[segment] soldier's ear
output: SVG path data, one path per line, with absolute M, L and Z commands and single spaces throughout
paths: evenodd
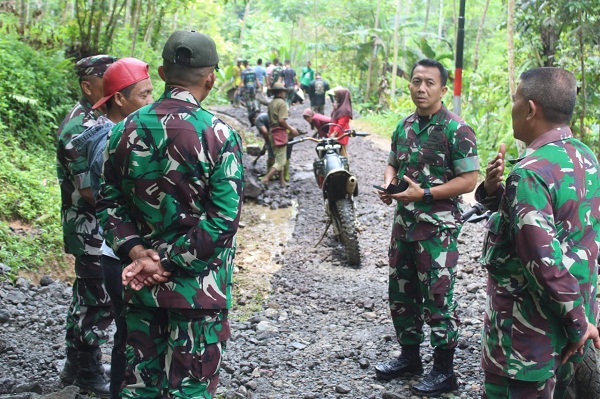
M 83 93 L 87 96 L 91 96 L 92 94 L 92 83 L 86 80 L 82 80 L 80 83 L 80 86 Z
M 216 76 L 214 72 L 213 72 L 206 77 L 205 82 L 205 87 L 208 91 L 212 90 L 213 87 L 216 80 Z
M 163 81 L 166 81 L 164 71 L 164 69 L 162 65 L 158 67 L 158 73 L 160 77 Z

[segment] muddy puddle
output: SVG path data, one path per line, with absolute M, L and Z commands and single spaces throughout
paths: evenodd
M 243 206 L 237 245 L 236 260 L 236 271 L 234 275 L 234 294 L 237 305 L 248 307 L 252 310 L 266 300 L 270 291 L 270 277 L 282 267 L 285 248 L 293 233 L 297 211 L 297 203 L 294 201 L 292 206 L 273 210 L 268 207 L 247 200 Z

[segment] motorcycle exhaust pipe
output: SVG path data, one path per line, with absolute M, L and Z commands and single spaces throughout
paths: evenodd
M 356 188 L 357 182 L 357 178 L 354 176 L 350 176 L 347 181 L 346 186 L 347 193 L 350 195 L 353 195 Z

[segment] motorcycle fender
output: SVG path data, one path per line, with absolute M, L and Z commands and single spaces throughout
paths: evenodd
M 323 195 L 331 201 L 335 201 L 339 199 L 345 198 L 350 195 L 347 191 L 348 181 L 353 175 L 345 169 L 331 170 L 326 176 L 323 183 Z M 356 182 L 352 195 L 358 195 L 358 183 Z

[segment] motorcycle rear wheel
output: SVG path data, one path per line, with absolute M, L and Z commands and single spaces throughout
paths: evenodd
M 354 206 L 352 200 L 346 198 L 335 201 L 335 208 L 332 216 L 341 241 L 344 247 L 347 261 L 350 266 L 358 267 L 360 264 L 360 251 L 356 226 L 356 219 Z
M 593 346 L 587 350 L 582 362 L 578 365 L 574 376 L 567 390 L 566 399 L 593 399 L 600 398 L 600 373 L 599 364 L 600 350 L 595 349 Z

